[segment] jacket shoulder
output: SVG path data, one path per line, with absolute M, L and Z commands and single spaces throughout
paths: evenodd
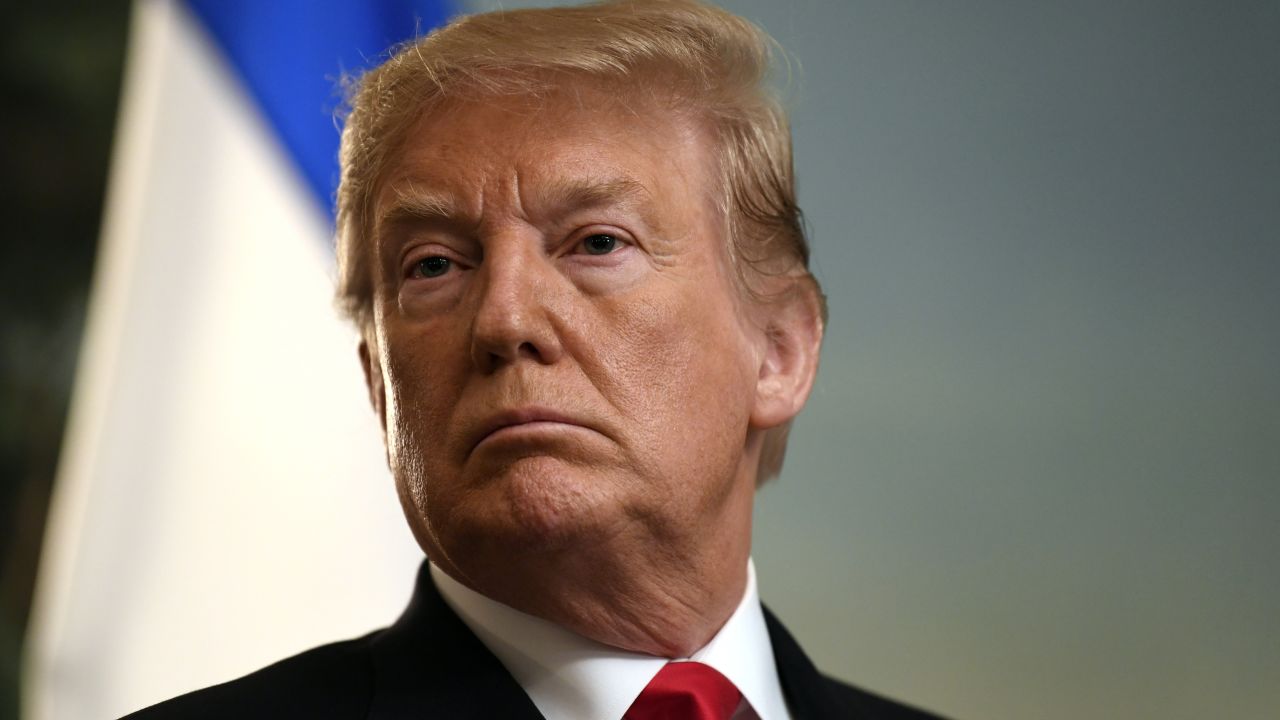
M 373 693 L 373 665 L 369 642 L 375 634 L 360 638 L 321 646 L 282 660 L 243 677 L 176 697 L 126 716 L 127 720 L 209 719 L 234 717 L 240 720 L 293 717 L 340 720 L 366 717 Z

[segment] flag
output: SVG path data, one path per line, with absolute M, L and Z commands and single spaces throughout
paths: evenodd
M 359 635 L 393 620 L 407 599 L 420 553 L 401 515 L 357 362 L 355 333 L 332 310 L 332 198 L 336 183 L 338 80 L 378 61 L 390 46 L 440 24 L 451 11 L 444 3 L 385 0 L 137 0 L 101 242 L 63 453 L 48 525 L 26 658 L 25 715 L 32 720 L 113 717 L 192 689 L 221 682 L 319 643 Z

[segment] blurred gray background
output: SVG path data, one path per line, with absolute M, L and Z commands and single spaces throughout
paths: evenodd
M 1280 178 L 1280 2 L 877 2 L 722 0 L 722 6 L 760 22 L 787 50 L 801 202 L 810 219 L 816 270 L 831 299 L 831 320 L 817 389 L 793 436 L 785 474 L 760 497 L 755 553 L 763 595 L 822 668 L 856 683 L 960 718 L 1274 718 L 1280 711 Z M 3 52 L 8 144 L 3 157 L 9 228 L 3 243 L 3 605 L 1 717 L 10 712 L 16 661 L 93 247 L 128 3 L 85 4 L 75 21 L 37 7 L 9 13 Z

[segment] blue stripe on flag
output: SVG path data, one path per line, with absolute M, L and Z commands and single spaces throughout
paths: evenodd
M 455 10 L 449 0 L 186 0 L 233 66 L 298 165 L 315 196 L 330 215 L 338 177 L 337 156 L 339 137 L 332 115 L 342 100 L 337 81 L 342 75 L 364 69 L 380 61 L 390 46 L 441 25 Z

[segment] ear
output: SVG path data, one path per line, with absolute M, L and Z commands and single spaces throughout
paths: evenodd
M 807 277 L 798 280 L 785 297 L 769 301 L 762 309 L 765 348 L 761 359 L 753 408 L 750 417 L 750 426 L 762 430 L 782 425 L 795 417 L 805 404 L 814 383 L 824 331 L 821 291 Z
M 359 343 L 358 352 L 366 383 L 370 402 L 378 418 L 385 438 L 387 421 L 385 412 L 386 406 L 385 387 L 380 365 L 370 348 L 368 334 Z

